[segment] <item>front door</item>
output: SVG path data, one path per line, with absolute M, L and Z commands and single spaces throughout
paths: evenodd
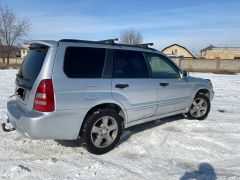
M 178 68 L 173 62 L 163 55 L 154 53 L 145 53 L 146 58 L 149 64 L 150 68 L 152 72 L 152 78 L 155 79 L 155 82 L 158 89 L 157 108 L 155 115 L 160 115 L 177 111 L 182 110 L 184 110 L 188 105 L 191 98 L 190 99 L 191 94 L 191 90 L 190 85 L 187 78 L 181 78 L 180 74 L 180 70 Z

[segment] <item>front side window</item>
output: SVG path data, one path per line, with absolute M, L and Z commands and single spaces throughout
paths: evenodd
M 114 53 L 114 57 L 113 76 L 115 78 L 147 78 L 149 77 L 149 73 L 146 62 L 145 60 L 142 52 L 125 50 L 115 50 Z
M 152 77 L 155 78 L 179 78 L 180 76 L 179 69 L 168 59 L 164 56 L 159 54 L 151 53 L 145 53 L 147 60 L 149 63 L 152 73 Z
M 105 60 L 106 49 L 100 48 L 80 47 L 68 47 L 66 50 L 65 54 L 64 67 L 64 71 L 68 77 L 75 78 L 98 78 L 102 77 L 103 68 Z

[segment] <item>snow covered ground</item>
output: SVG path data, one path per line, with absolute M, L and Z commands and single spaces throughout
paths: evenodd
M 72 141 L 34 140 L 29 140 L 22 137 L 16 132 L 5 133 L 0 129 L 0 179 L 90 179 L 177 179 L 181 179 L 185 180 L 193 178 L 202 179 L 240 179 L 240 75 L 222 75 L 206 73 L 194 73 L 193 76 L 208 78 L 212 80 L 216 94 L 212 104 L 212 108 L 208 118 L 204 121 L 195 121 L 183 119 L 180 117 L 173 117 L 133 127 L 125 131 L 119 144 L 115 149 L 105 155 L 97 156 L 90 154 L 76 143 Z M 6 104 L 8 96 L 13 94 L 16 70 L 0 70 L 0 123 L 4 122 L 6 118 Z

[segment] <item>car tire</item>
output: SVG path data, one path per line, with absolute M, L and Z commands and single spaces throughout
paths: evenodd
M 210 101 L 208 97 L 202 94 L 197 94 L 194 99 L 190 107 L 189 111 L 186 115 L 187 119 L 205 120 L 207 117 L 209 113 L 210 109 L 211 106 Z
M 98 109 L 93 112 L 86 117 L 83 123 L 80 133 L 80 141 L 83 147 L 89 152 L 94 154 L 99 155 L 106 153 L 113 149 L 119 141 L 120 138 L 123 130 L 122 122 L 122 118 L 115 110 L 111 109 Z

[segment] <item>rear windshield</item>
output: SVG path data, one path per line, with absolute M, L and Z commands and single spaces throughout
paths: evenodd
M 33 85 L 41 69 L 45 58 L 47 53 L 48 48 L 46 47 L 42 47 L 38 48 L 30 50 L 30 51 L 26 57 L 17 75 L 16 81 L 18 85 L 27 88 L 32 88 Z

